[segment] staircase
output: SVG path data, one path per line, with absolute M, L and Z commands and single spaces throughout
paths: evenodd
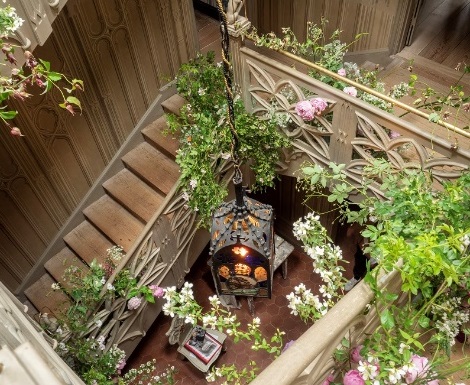
M 116 172 L 98 187 L 104 193 L 79 213 L 84 220 L 62 238 L 64 247 L 44 264 L 45 272 L 41 277 L 24 290 L 30 315 L 34 317 L 40 312 L 53 314 L 59 318 L 67 309 L 71 299 L 62 291 L 53 291 L 51 285 L 57 281 L 67 290 L 67 283 L 63 279 L 64 271 L 71 266 L 75 266 L 86 271 L 93 260 L 104 263 L 107 249 L 115 245 L 121 246 L 126 252 L 130 249 L 149 221 L 159 208 L 166 196 L 177 182 L 179 177 L 179 167 L 175 162 L 176 153 L 178 148 L 178 140 L 170 135 L 162 134 L 167 127 L 165 117 L 161 116 L 141 130 L 139 143 L 117 160 L 118 165 L 110 165 L 107 169 L 116 169 Z M 178 113 L 184 101 L 179 95 L 173 95 L 161 104 L 165 112 Z

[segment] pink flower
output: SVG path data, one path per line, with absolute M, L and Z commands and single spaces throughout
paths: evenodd
M 11 135 L 16 136 L 26 136 L 24 135 L 23 135 L 18 127 L 12 127 L 10 133 Z
M 351 96 L 356 97 L 357 95 L 357 89 L 354 87 L 345 87 L 343 90 L 345 93 Z
M 335 378 L 333 374 L 331 372 L 327 377 L 322 384 L 323 385 L 330 385 L 330 383 L 334 381 Z
M 363 345 L 358 345 L 352 349 L 350 355 L 351 361 L 355 362 L 353 363 L 358 363 L 363 360 L 363 358 L 360 353 L 363 347 Z
M 346 76 L 346 70 L 343 68 L 342 68 L 337 71 L 338 75 L 342 76 Z
M 26 60 L 26 66 L 30 68 L 33 68 L 37 66 L 38 64 L 36 60 L 30 51 L 25 51 L 24 53 Z
M 130 298 L 127 304 L 128 309 L 130 310 L 134 310 L 138 308 L 141 304 L 142 300 L 140 297 L 134 297 Z
M 365 381 L 358 370 L 349 370 L 345 375 L 343 379 L 343 384 L 346 385 L 365 385 Z
M 153 291 L 153 296 L 158 298 L 162 298 L 164 294 L 164 289 L 156 285 L 151 285 L 150 284 L 149 289 Z
M 395 131 L 391 131 L 389 134 L 390 139 L 395 139 L 400 137 L 401 136 L 400 133 L 399 133 Z
M 419 377 L 424 377 L 429 368 L 428 364 L 428 360 L 426 357 L 422 357 L 417 355 L 413 355 L 411 359 L 411 367 L 405 375 L 405 380 L 407 384 L 411 384 Z M 430 384 L 433 385 L 435 384 Z
M 314 119 L 315 111 L 312 105 L 309 101 L 301 101 L 296 104 L 295 109 L 296 112 L 303 120 L 310 121 Z
M 320 115 L 328 106 L 327 102 L 321 98 L 313 98 L 315 99 L 311 99 L 310 102 L 311 105 L 314 110 L 315 115 Z
M 439 385 L 439 381 L 437 380 L 433 380 L 431 381 L 430 381 L 426 384 L 429 385 Z
M 286 351 L 295 341 L 296 340 L 292 340 L 288 341 L 285 345 L 282 350 L 282 353 Z
M 68 103 L 67 102 L 65 107 L 67 111 L 68 111 L 73 115 L 75 115 L 75 112 L 72 105 Z
M 125 367 L 126 363 L 126 362 L 125 358 L 123 358 L 117 363 L 116 368 L 119 374 L 120 374 L 122 369 Z

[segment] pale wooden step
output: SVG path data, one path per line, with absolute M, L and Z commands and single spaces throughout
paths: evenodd
M 26 289 L 24 293 L 28 299 L 34 306 L 37 309 L 42 313 L 52 313 L 58 318 L 64 318 L 64 316 L 71 303 L 69 298 L 62 290 L 53 290 L 51 285 L 56 282 L 50 275 L 46 273 L 41 278 Z
M 169 157 L 174 160 L 176 157 L 177 151 L 179 147 L 179 143 L 177 135 L 168 132 L 168 126 L 165 117 L 161 117 L 153 122 L 142 130 L 142 133 L 148 142 L 155 146 L 157 149 Z
M 122 159 L 126 166 L 128 168 L 151 186 L 157 189 L 166 196 L 179 178 L 179 167 L 175 162 L 156 149 L 148 143 L 144 142 L 139 145 L 124 156 Z
M 180 115 L 180 111 L 182 106 L 188 102 L 184 99 L 184 98 L 177 94 L 175 94 L 161 103 L 162 107 L 166 114 L 167 113 L 171 113 L 179 116 Z
M 164 197 L 160 193 L 153 189 L 147 184 L 130 171 L 127 169 L 123 169 L 113 177 L 106 181 L 103 185 L 109 196 L 111 196 L 139 219 L 146 223 L 151 219 L 153 215 L 158 209 L 163 201 Z
M 102 233 L 97 229 L 89 221 L 84 221 L 63 238 L 67 245 L 83 260 L 89 265 L 95 259 L 100 263 L 104 263 L 107 253 L 107 249 L 108 249 L 115 245 Z
M 86 208 L 83 211 L 88 220 L 92 223 L 110 239 L 117 245 L 122 246 L 126 251 L 131 247 L 144 228 L 144 224 L 117 202 L 113 200 L 110 196 L 105 195 Z
M 89 269 L 88 265 L 81 261 L 73 251 L 67 247 L 64 248 L 45 263 L 44 267 L 55 280 L 61 284 L 66 290 L 70 289 L 70 284 L 68 280 L 64 280 L 65 271 L 69 268 L 73 266 L 84 272 L 88 271 Z
M 365 61 L 359 66 L 363 69 L 368 71 L 372 71 L 383 70 L 383 67 L 380 67 L 380 65 L 369 61 Z

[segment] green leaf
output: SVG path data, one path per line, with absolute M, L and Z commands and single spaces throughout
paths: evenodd
M 306 175 L 313 175 L 315 173 L 315 169 L 312 167 L 304 167 L 306 168 L 302 168 L 302 172 Z
M 385 309 L 381 314 L 380 316 L 380 320 L 383 327 L 388 330 L 392 329 L 395 325 L 395 323 L 392 315 L 389 309 Z
M 5 120 L 9 120 L 15 118 L 18 113 L 17 111 L 0 111 L 0 117 Z
M 48 62 L 42 59 L 39 59 L 39 60 L 43 66 L 44 66 L 47 71 L 50 71 L 50 62 Z
M 399 331 L 400 333 L 403 337 L 404 338 L 408 341 L 412 340 L 412 337 L 407 333 L 401 329 Z
M 56 72 L 52 72 L 52 71 L 47 74 L 47 78 L 54 82 L 59 81 L 62 79 L 62 74 Z
M 71 104 L 73 104 L 79 107 L 81 111 L 81 103 L 79 99 L 75 97 L 71 96 L 68 96 L 66 99 L 67 102 Z
M 428 120 L 431 122 L 437 123 L 440 119 L 440 115 L 438 113 L 434 112 L 429 115 Z

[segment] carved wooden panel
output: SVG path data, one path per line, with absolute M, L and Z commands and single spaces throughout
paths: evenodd
M 16 103 L 13 107 L 20 112 L 13 124 L 20 128 L 25 137 L 12 137 L 4 126 L 0 134 L 0 278 L 13 290 L 38 259 L 51 240 L 90 188 L 158 95 L 160 88 L 174 77 L 181 64 L 196 53 L 197 37 L 191 1 L 107 0 L 77 0 L 66 4 L 55 20 L 53 32 L 47 41 L 33 53 L 50 62 L 53 69 L 85 81 L 85 92 L 79 96 L 84 110 L 74 116 L 57 106 L 63 99 L 58 91 L 33 97 L 25 103 Z M 22 12 L 31 14 L 39 28 L 46 28 L 44 23 L 62 8 L 66 1 L 38 1 L 24 0 L 25 6 Z
M 271 115 L 273 110 L 289 118 L 289 123 L 280 129 L 292 139 L 292 150 L 283 154 L 284 158 L 280 165 L 280 172 L 287 175 L 293 175 L 303 160 L 325 165 L 331 162 L 344 163 L 352 181 L 361 179 L 363 166 L 375 157 L 381 157 L 386 159 L 399 169 L 419 167 L 433 171 L 433 175 L 439 180 L 449 179 L 458 177 L 462 171 L 469 168 L 470 146 L 468 139 L 456 133 L 449 139 L 449 132 L 438 132 L 434 129 L 423 130 L 406 122 L 401 119 L 315 80 L 299 71 L 275 61 L 245 47 L 242 51 L 241 60 L 245 82 L 242 86 L 242 92 L 245 102 L 252 112 L 262 117 Z M 328 108 L 313 120 L 307 122 L 300 118 L 295 111 L 295 103 L 318 96 L 328 102 Z

